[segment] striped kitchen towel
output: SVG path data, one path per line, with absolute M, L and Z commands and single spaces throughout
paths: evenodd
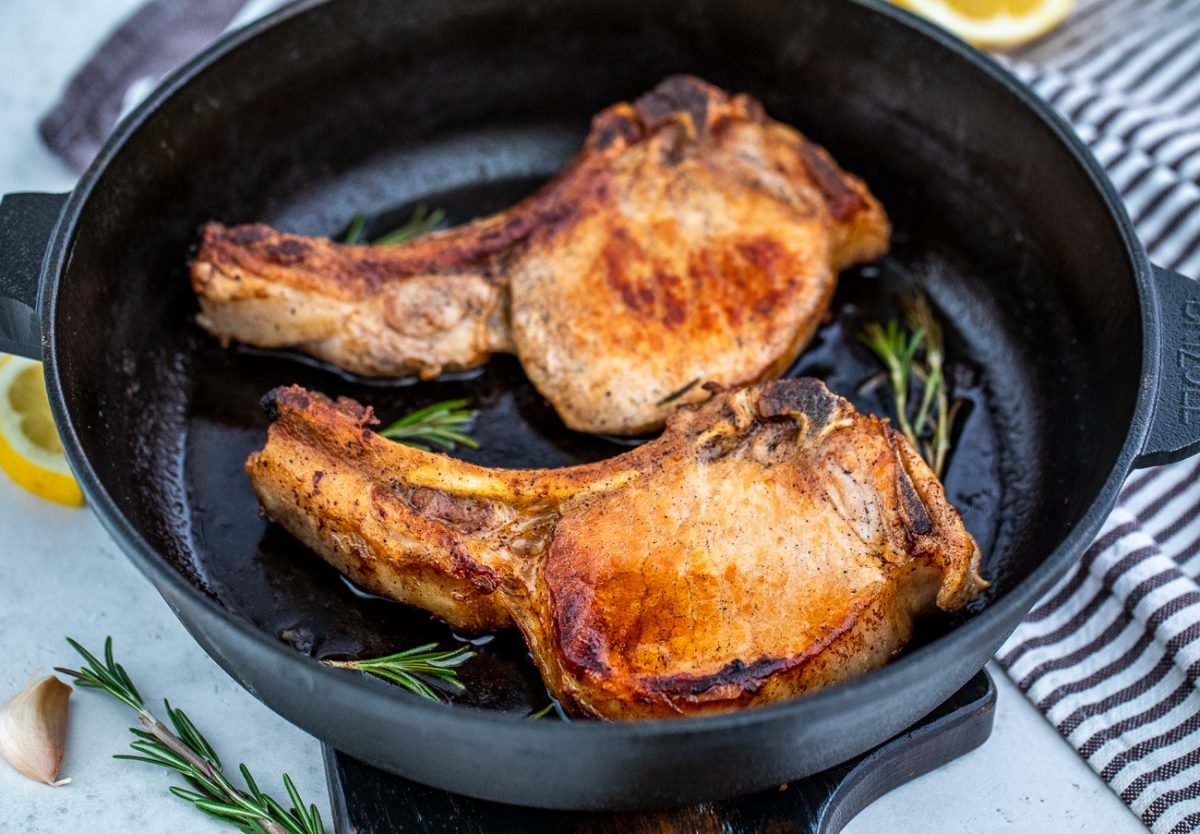
M 1194 460 L 1135 473 L 1125 485 L 1117 507 L 1084 557 L 1031 613 L 997 655 L 1000 663 L 1035 705 L 1155 834 L 1200 831 L 1200 552 L 1200 463 Z M 1154 263 L 1200 278 L 1200 0 L 1085 0 L 1064 26 L 1041 41 L 1001 58 L 1074 125 L 1112 177 Z
M 1076 567 L 1040 603 L 1000 651 L 998 659 L 1019 687 L 1156 834 L 1200 831 L 1200 537 L 1200 461 L 1135 472 L 1101 534 Z M 1084 0 L 1063 27 L 1037 43 L 998 57 L 1070 120 L 1113 178 L 1155 263 L 1191 276 L 1200 276 L 1200 0 Z M 277 6 L 282 0 L 152 0 L 113 34 L 81 71 L 41 127 L 48 145 L 69 163 L 82 170 L 120 114 L 147 92 L 165 69 L 223 30 Z

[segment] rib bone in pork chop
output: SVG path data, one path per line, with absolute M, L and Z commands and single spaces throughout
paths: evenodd
M 436 375 L 479 365 L 495 352 L 516 353 L 532 381 L 571 428 L 584 431 L 631 435 L 658 427 L 677 404 L 704 397 L 699 383 L 744 384 L 779 376 L 809 341 L 834 292 L 837 270 L 880 256 L 887 248 L 890 230 L 885 213 L 860 180 L 842 171 L 825 152 L 792 128 L 768 118 L 759 103 L 746 95 L 731 96 L 693 77 L 671 77 L 634 103 L 620 103 L 596 115 L 583 149 L 554 180 L 510 210 L 400 245 L 371 247 L 283 234 L 261 225 L 207 226 L 190 275 L 201 305 L 200 324 L 218 337 L 270 348 L 291 347 L 367 376 Z
M 269 399 L 275 416 L 265 445 L 246 464 L 265 513 L 361 586 L 386 597 L 423 608 L 460 630 L 475 632 L 514 625 L 521 630 L 550 690 L 573 713 L 614 719 L 662 717 L 722 711 L 785 699 L 880 666 L 910 639 L 914 617 L 934 608 L 960 610 L 987 584 L 978 576 L 979 552 L 932 472 L 898 433 L 810 379 L 791 379 L 717 393 L 702 404 L 680 408 L 659 438 L 604 462 L 561 469 L 520 471 L 491 469 L 403 446 L 374 434 L 372 410 L 293 387 L 276 390 Z

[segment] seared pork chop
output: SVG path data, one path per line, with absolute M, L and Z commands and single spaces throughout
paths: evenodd
M 660 437 L 608 461 L 562 469 L 517 471 L 489 469 L 400 445 L 374 434 L 372 409 L 295 388 L 278 389 L 268 398 L 274 415 L 265 447 L 246 462 L 253 486 L 265 513 L 357 583 L 377 594 L 426 609 L 460 630 L 475 632 L 517 625 L 553 694 L 573 713 L 613 719 L 662 717 L 722 711 L 785 699 L 880 666 L 909 641 L 915 617 L 933 608 L 959 610 L 987 586 L 978 573 L 980 553 L 934 475 L 901 435 L 874 417 L 864 416 L 817 380 L 791 379 L 716 393 L 709 401 L 677 410 Z
M 676 76 L 635 102 L 618 104 L 596 115 L 583 149 L 558 177 L 508 211 L 397 246 L 355 246 L 279 233 L 264 226 L 207 226 L 190 274 L 203 311 L 197 320 L 216 337 L 267 347 L 292 347 L 366 376 L 433 375 L 480 365 L 494 352 L 515 352 L 533 382 L 572 429 L 630 435 L 658 427 L 677 404 L 704 396 L 697 383 L 744 384 L 780 375 L 810 339 L 834 291 L 837 271 L 886 252 L 890 231 L 885 213 L 860 180 L 840 170 L 827 153 L 792 128 L 768 118 L 758 102 L 745 95 L 732 96 L 693 77 Z

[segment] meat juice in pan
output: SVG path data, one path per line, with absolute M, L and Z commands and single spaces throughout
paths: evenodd
M 521 714 L 545 707 L 549 698 L 520 636 L 512 630 L 491 635 L 457 635 L 425 612 L 373 597 L 357 589 L 307 549 L 261 517 L 242 466 L 248 454 L 263 444 L 268 420 L 258 401 L 276 385 L 297 384 L 334 396 L 345 395 L 373 406 L 384 425 L 412 410 L 445 399 L 465 398 L 480 412 L 473 431 L 480 449 L 457 448 L 451 454 L 481 465 L 522 468 L 565 466 L 610 457 L 641 441 L 593 436 L 569 431 L 525 377 L 515 357 L 500 356 L 471 373 L 427 382 L 363 381 L 296 356 L 238 348 L 222 349 L 197 331 L 197 382 L 188 402 L 189 432 L 183 461 L 194 552 L 201 555 L 198 581 L 226 607 L 301 652 L 317 658 L 382 655 L 432 641 L 448 646 L 469 640 L 478 655 L 459 670 L 466 691 L 450 697 L 455 703 Z M 943 278 L 948 266 L 908 256 L 905 237 L 898 233 L 892 254 L 877 264 L 844 272 L 828 315 L 814 339 L 787 374 L 816 376 L 867 414 L 891 414 L 891 396 L 876 358 L 857 339 L 864 323 L 899 316 L 901 300 L 915 288 Z M 984 376 L 972 361 L 949 313 L 936 309 L 946 331 L 949 369 L 954 395 L 962 401 L 944 481 L 948 496 L 959 511 L 985 556 L 1005 538 L 998 450 L 999 436 Z M 453 192 L 424 201 L 444 208 L 450 222 L 462 222 L 513 203 L 539 183 L 522 178 Z M 940 613 L 919 622 L 910 647 L 920 645 L 953 626 L 954 618 Z M 369 231 L 377 234 L 403 222 L 413 207 L 407 205 L 372 221 Z M 972 608 L 986 604 L 986 594 Z

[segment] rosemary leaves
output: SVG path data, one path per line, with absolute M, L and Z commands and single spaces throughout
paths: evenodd
M 246 787 L 238 788 L 226 774 L 216 752 L 187 715 L 164 700 L 164 708 L 171 723 L 170 727 L 158 720 L 148 708 L 125 669 L 114 660 L 111 636 L 105 640 L 104 661 L 100 660 L 71 638 L 66 640 L 86 663 L 80 670 L 60 668 L 56 670 L 75 678 L 76 686 L 101 690 L 136 711 L 140 727 L 129 730 L 136 738 L 130 745 L 137 755 L 119 755 L 115 758 L 151 764 L 178 773 L 187 787 L 175 785 L 168 788 L 172 794 L 190 803 L 198 810 L 249 834 L 325 834 L 318 807 L 304 803 L 290 777 L 285 773 L 282 781 L 292 807 L 288 808 L 273 797 L 261 791 L 245 764 L 238 767 Z
M 903 322 L 893 319 L 883 324 L 873 321 L 864 327 L 860 340 L 875 353 L 885 367 L 896 410 L 897 426 L 909 442 L 922 456 L 939 478 L 943 475 L 950 449 L 952 429 L 961 402 L 950 398 L 946 377 L 943 331 L 925 295 L 918 293 L 907 302 Z
M 422 204 L 415 208 L 407 221 L 401 226 L 371 241 L 371 245 L 385 245 L 403 243 L 414 239 L 435 230 L 445 218 L 444 210 L 437 208 L 430 210 Z M 351 221 L 343 238 L 342 242 L 349 244 L 361 243 L 366 224 L 366 216 L 357 214 Z
M 441 694 L 431 686 L 430 682 L 453 691 L 463 691 L 464 687 L 457 677 L 457 668 L 476 654 L 466 646 L 451 650 L 439 650 L 435 642 L 379 658 L 341 661 L 329 660 L 321 661 L 327 666 L 351 669 L 371 674 L 388 680 L 420 696 L 437 701 L 443 700 Z
M 410 413 L 380 431 L 382 436 L 425 451 L 431 451 L 434 446 L 449 450 L 458 444 L 477 449 L 479 444 L 467 434 L 478 412 L 467 408 L 467 401 L 461 399 L 439 402 Z

